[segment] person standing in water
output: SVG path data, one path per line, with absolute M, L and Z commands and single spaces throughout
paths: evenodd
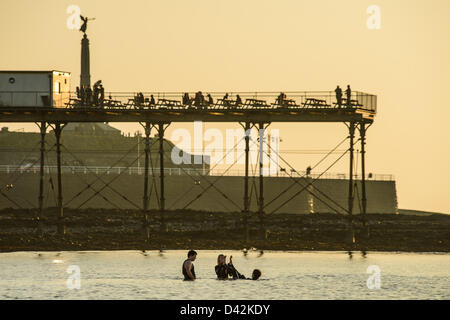
M 194 281 L 196 278 L 193 262 L 194 261 L 196 260 L 197 252 L 193 250 L 190 250 L 187 255 L 189 257 L 183 262 L 182 269 L 182 273 L 184 276 L 184 280 L 187 281 Z

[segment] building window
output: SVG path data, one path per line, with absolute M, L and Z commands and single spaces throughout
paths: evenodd
M 55 94 L 59 94 L 61 93 L 60 90 L 60 82 L 55 82 L 54 85 L 54 92 Z

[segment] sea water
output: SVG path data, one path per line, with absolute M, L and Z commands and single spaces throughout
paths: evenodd
M 251 251 L 246 255 L 239 251 L 208 251 L 198 250 L 198 256 L 194 263 L 197 280 L 193 282 L 182 280 L 181 268 L 187 254 L 186 250 L 171 250 L 166 252 L 114 251 L 47 252 L 26 252 L 0 253 L 0 299 L 207 299 L 299 299 L 450 299 L 450 253 L 367 253 L 353 252 L 352 257 L 346 252 L 285 252 L 267 251 L 262 254 L 258 251 Z M 220 252 L 233 257 L 233 263 L 239 272 L 250 277 L 253 269 L 259 269 L 263 272 L 260 280 L 254 280 L 217 281 L 214 269 Z

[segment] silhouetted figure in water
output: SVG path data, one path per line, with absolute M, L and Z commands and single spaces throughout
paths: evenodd
M 240 279 L 244 279 L 249 280 L 249 278 L 247 278 L 243 275 L 238 272 L 234 266 L 232 260 L 232 256 L 230 256 L 230 259 L 228 264 L 226 264 L 226 256 L 222 254 L 221 253 L 218 257 L 217 265 L 215 267 L 215 271 L 219 280 L 226 280 L 230 279 L 230 276 L 233 280 Z M 262 273 L 259 269 L 254 269 L 252 275 L 251 280 L 258 280 Z
M 191 249 L 188 253 L 188 259 L 186 259 L 183 263 L 182 268 L 182 272 L 184 276 L 184 280 L 188 281 L 192 281 L 196 279 L 196 276 L 193 263 L 196 260 L 197 252 Z
M 337 103 L 339 108 L 340 107 L 342 106 L 342 90 L 338 85 L 337 88 L 335 90 Z
M 215 272 L 219 280 L 226 280 L 229 278 L 230 274 L 230 269 L 228 264 L 226 264 L 226 256 L 222 254 L 220 254 L 217 259 L 217 264 L 215 267 Z M 230 259 L 230 264 L 231 262 L 231 257 Z
M 351 105 L 351 90 L 350 85 L 348 85 L 346 91 L 345 90 L 346 94 L 347 102 L 347 107 L 350 107 Z

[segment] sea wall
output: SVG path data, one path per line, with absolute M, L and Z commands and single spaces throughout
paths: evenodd
M 340 179 L 320 179 L 315 181 L 312 187 L 304 188 L 307 184 L 307 180 L 303 179 L 294 180 L 288 177 L 266 177 L 264 181 L 264 200 L 266 213 L 330 213 L 338 212 L 344 213 L 348 206 L 348 180 Z M 120 175 L 115 173 L 100 175 L 100 180 L 95 174 L 73 174 L 67 173 L 62 175 L 64 207 L 73 208 L 110 208 L 131 209 L 142 208 L 143 196 L 144 176 L 124 173 Z M 165 206 L 167 210 L 186 208 L 196 210 L 204 210 L 214 212 L 239 212 L 243 210 L 244 178 L 240 176 L 209 176 L 205 178 L 180 175 L 165 177 Z M 25 172 L 23 173 L 0 173 L 0 187 L 3 194 L 0 194 L 0 209 L 12 207 L 36 208 L 38 203 L 39 187 L 39 173 Z M 368 180 L 366 184 L 368 213 L 397 213 L 397 201 L 395 181 L 376 181 Z M 45 175 L 44 184 L 44 207 L 56 207 L 57 179 L 55 174 Z M 149 182 L 150 198 L 150 208 L 158 208 L 160 189 L 159 176 L 150 176 Z M 251 197 L 251 211 L 257 211 L 258 205 L 259 179 L 251 177 L 249 181 L 249 193 Z M 357 182 L 353 212 L 359 213 L 361 204 L 361 183 Z

